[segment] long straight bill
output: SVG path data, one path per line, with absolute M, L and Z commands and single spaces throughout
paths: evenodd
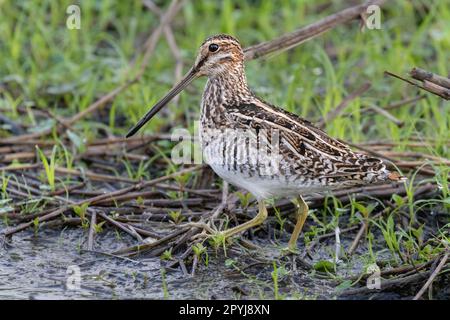
M 185 88 L 196 78 L 197 73 L 192 68 L 181 81 L 176 85 L 159 101 L 145 114 L 134 127 L 132 127 L 126 135 L 127 138 L 132 136 L 162 109 L 166 105 Z

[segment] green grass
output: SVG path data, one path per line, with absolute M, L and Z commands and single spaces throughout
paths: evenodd
M 51 190 L 51 191 L 55 191 L 55 179 L 56 159 L 57 145 L 55 145 L 52 150 L 51 156 L 49 162 L 43 151 L 37 146 L 36 147 L 37 152 L 42 163 L 44 167 L 46 176 L 46 179 Z
M 326 114 L 363 83 L 369 81 L 372 85 L 369 91 L 351 102 L 346 111 L 352 117 L 339 117 L 326 124 L 326 131 L 331 135 L 354 143 L 375 140 L 388 140 L 399 144 L 392 151 L 416 151 L 449 159 L 450 115 L 448 102 L 429 94 L 413 106 L 407 105 L 390 112 L 405 124 L 401 128 L 377 114 L 361 114 L 363 108 L 372 105 L 384 107 L 392 103 L 419 94 L 417 89 L 393 78 L 382 76 L 385 70 L 404 75 L 413 67 L 420 67 L 441 75 L 448 75 L 450 44 L 450 7 L 446 1 L 430 1 L 388 1 L 382 12 L 381 30 L 359 30 L 357 21 L 346 24 L 289 51 L 246 63 L 247 76 L 251 88 L 264 99 L 314 121 Z M 61 117 L 69 117 L 85 109 L 98 98 L 122 84 L 138 71 L 129 66 L 135 58 L 138 66 L 142 58 L 142 44 L 160 21 L 138 1 L 81 1 L 81 30 L 69 30 L 65 27 L 67 7 L 72 1 L 49 1 L 0 2 L 0 57 L 0 108 L 3 115 L 29 127 L 30 132 L 56 126 L 55 120 L 37 121 L 31 112 L 24 114 L 18 112 L 18 107 L 45 109 Z M 197 49 L 206 36 L 222 32 L 234 34 L 246 46 L 270 39 L 310 23 L 347 6 L 346 1 L 337 1 L 321 10 L 316 9 L 329 1 L 307 1 L 283 0 L 276 4 L 271 1 L 199 1 L 187 1 L 175 20 L 172 27 L 185 64 L 183 72 L 193 63 Z M 76 122 L 67 134 L 71 144 L 66 146 L 56 134 L 46 138 L 55 144 L 51 155 L 44 155 L 38 147 L 37 151 L 45 169 L 45 180 L 53 192 L 56 188 L 55 164 L 72 169 L 77 154 L 83 152 L 87 142 L 100 137 L 102 130 L 121 136 L 173 85 L 175 62 L 166 41 L 161 38 L 142 79 L 119 95 L 100 112 Z M 441 192 L 434 199 L 414 201 L 413 175 L 408 183 L 406 202 L 392 196 L 397 208 L 373 225 L 366 238 L 369 244 L 367 249 L 372 261 L 377 259 L 377 252 L 373 252 L 374 241 L 389 249 L 395 259 L 409 260 L 415 252 L 423 260 L 445 249 L 439 242 L 448 241 L 448 232 L 443 229 L 433 240 L 425 244 L 420 242 L 421 226 L 413 223 L 419 210 L 438 207 L 448 212 L 450 208 L 448 179 L 449 167 L 434 167 L 436 175 L 428 180 L 439 183 Z M 154 118 L 144 129 L 147 133 L 157 132 L 170 121 L 174 127 L 187 127 L 192 133 L 198 116 L 202 89 L 205 79 L 194 82 L 190 90 L 181 94 L 178 106 L 170 104 L 170 116 Z M 306 235 L 307 240 L 334 230 L 344 212 L 350 213 L 350 223 L 359 223 L 358 213 L 369 220 L 374 203 L 353 201 L 345 206 L 330 198 L 330 206 L 311 214 L 310 223 L 314 225 Z M 122 163 L 130 179 L 149 179 L 148 169 L 156 157 L 133 165 L 125 158 Z M 178 171 L 177 166 L 170 162 L 170 144 L 160 142 L 156 150 L 158 160 L 167 161 L 167 173 Z M 411 223 L 408 229 L 399 228 L 393 220 L 403 212 L 408 213 Z M 410 149 L 405 143 L 414 139 L 435 141 L 427 147 Z M 10 178 L 3 174 L 1 182 L 2 200 L 8 200 L 6 187 Z M 216 237 L 211 240 L 216 249 L 224 246 L 224 239 Z M 182 187 L 191 177 L 191 173 L 176 178 Z M 249 196 L 238 194 L 243 208 L 249 205 Z M 399 248 L 408 248 L 411 257 L 402 256 Z M 199 259 L 205 252 L 202 246 L 195 249 Z M 177 224 L 183 218 L 174 212 L 172 218 Z M 0 139 L 10 135 L 0 128 Z M 164 297 L 168 296 L 163 272 Z M 283 226 L 284 220 L 277 214 L 278 223 Z M 174 122 L 184 114 L 187 120 Z M 374 240 L 374 233 L 381 233 L 381 237 Z M 280 297 L 276 288 L 274 297 Z
M 449 137 L 448 127 L 449 115 L 443 112 L 443 104 L 439 98 L 430 96 L 420 101 L 416 108 L 405 107 L 395 111 L 395 116 L 404 121 L 406 125 L 400 129 L 380 116 L 360 117 L 359 112 L 362 105 L 374 104 L 382 106 L 415 94 L 415 89 L 391 78 L 383 78 L 384 69 L 403 74 L 413 66 L 420 66 L 444 76 L 448 71 L 449 30 L 443 25 L 450 17 L 449 8 L 441 1 L 434 1 L 427 12 L 413 11 L 414 2 L 398 1 L 387 6 L 382 16 L 382 30 L 358 31 L 357 22 L 337 28 L 318 38 L 288 52 L 273 56 L 265 60 L 248 62 L 247 67 L 249 82 L 254 91 L 266 99 L 287 109 L 312 119 L 325 114 L 339 103 L 346 94 L 364 81 L 372 81 L 372 89 L 359 99 L 352 102 L 348 109 L 356 118 L 339 118 L 327 125 L 327 131 L 334 136 L 356 142 L 372 138 L 404 141 L 413 136 L 437 139 L 438 145 L 429 151 L 444 157 L 448 151 L 444 143 Z M 71 115 L 84 109 L 98 97 L 122 83 L 133 70 L 129 70 L 129 60 L 141 58 L 137 49 L 159 21 L 138 3 L 82 2 L 82 30 L 68 30 L 65 26 L 65 9 L 70 2 L 41 1 L 18 4 L 3 2 L 0 7 L 0 12 L 3 17 L 0 26 L 4 38 L 0 46 L 0 52 L 4 60 L 0 67 L 1 80 L 14 90 L 2 91 L 2 105 L 12 109 L 9 116 L 18 115 L 14 111 L 17 105 L 26 104 L 49 109 L 56 114 Z M 336 3 L 319 14 L 315 12 L 316 2 L 283 1 L 274 15 L 273 3 L 262 1 L 255 7 L 245 3 L 238 5 L 230 1 L 218 2 L 197 1 L 186 3 L 174 25 L 176 39 L 187 66 L 192 63 L 198 46 L 206 36 L 220 32 L 232 32 L 247 46 L 295 29 L 343 7 L 344 3 Z M 109 107 L 109 112 L 127 119 L 121 126 L 113 116 L 102 119 L 113 133 L 123 134 L 173 83 L 174 61 L 165 40 L 160 42 L 142 81 L 117 97 Z M 175 114 L 190 111 L 197 113 L 204 79 L 194 84 L 197 94 L 181 94 L 180 103 L 183 108 L 170 107 Z M 77 135 L 92 139 L 101 125 L 88 119 L 76 124 Z M 157 119 L 147 126 L 145 131 L 154 132 L 164 123 L 165 119 Z M 361 130 L 368 121 L 373 122 L 365 135 Z M 20 119 L 32 123 L 33 119 Z M 333 51 L 333 57 L 326 50 Z

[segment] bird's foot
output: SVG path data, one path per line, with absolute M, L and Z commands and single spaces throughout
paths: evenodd
M 200 232 L 195 234 L 191 239 L 191 240 L 202 239 L 207 239 L 212 237 L 219 233 L 218 231 L 212 228 L 207 223 L 201 222 L 188 222 L 190 223 L 186 223 L 179 227 L 189 227 L 201 229 L 201 231 Z
M 281 249 L 281 253 L 283 256 L 296 255 L 300 254 L 300 253 L 297 248 L 297 247 L 292 246 L 288 246 Z

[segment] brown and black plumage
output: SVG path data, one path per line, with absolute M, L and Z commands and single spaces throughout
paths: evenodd
M 200 123 L 200 137 L 204 159 L 221 178 L 252 193 L 259 201 L 259 214 L 248 222 L 225 231 L 225 236 L 231 236 L 263 222 L 268 215 L 263 201 L 268 198 L 280 196 L 297 197 L 299 207 L 297 224 L 289 242 L 289 249 L 295 249 L 297 240 L 308 212 L 308 208 L 301 196 L 309 193 L 333 189 L 344 186 L 374 183 L 387 180 L 399 180 L 400 176 L 396 173 L 387 170 L 382 160 L 352 151 L 350 147 L 330 137 L 323 131 L 301 117 L 265 102 L 252 93 L 247 84 L 244 67 L 244 53 L 238 40 L 228 35 L 217 35 L 206 39 L 201 46 L 194 65 L 184 78 L 143 117 L 136 126 L 131 129 L 127 136 L 134 134 L 141 127 L 175 96 L 197 77 L 206 76 L 208 80 L 202 96 Z

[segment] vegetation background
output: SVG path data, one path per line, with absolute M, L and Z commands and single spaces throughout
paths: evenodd
M 138 74 L 145 55 L 144 44 L 161 22 L 150 1 L 0 1 L 0 162 L 2 189 L 0 207 L 4 231 L 56 204 L 47 198 L 51 192 L 73 184 L 72 179 L 54 171 L 55 166 L 69 170 L 93 170 L 91 159 L 96 155 L 82 156 L 94 142 L 105 138 L 122 137 L 192 64 L 198 47 L 207 36 L 219 33 L 233 34 L 246 46 L 269 40 L 360 2 L 356 1 L 310 1 L 290 0 L 270 1 L 198 0 L 186 1 L 170 25 L 169 35 L 164 31 L 141 78 L 103 106 L 75 121 L 62 133 L 55 130 L 60 122 L 83 112 L 99 98 L 121 86 Z M 278 284 L 279 277 L 297 279 L 287 271 L 286 261 L 273 259 L 256 276 L 240 275 L 257 286 L 247 290 L 247 297 L 336 297 L 340 291 L 358 283 L 341 269 L 364 273 L 364 267 L 383 259 L 384 266 L 392 268 L 427 263 L 430 273 L 448 249 L 450 200 L 448 182 L 449 167 L 450 115 L 448 102 L 391 77 L 384 77 L 384 70 L 403 75 L 416 66 L 444 76 L 449 76 L 450 48 L 450 1 L 408 1 L 387 1 L 382 7 L 381 30 L 361 29 L 357 20 L 338 27 L 293 49 L 248 62 L 246 66 L 248 81 L 255 93 L 267 100 L 314 122 L 325 117 L 348 96 L 368 81 L 370 88 L 350 101 L 341 115 L 325 123 L 325 130 L 332 136 L 377 150 L 400 162 L 412 162 L 401 168 L 409 178 L 404 197 L 392 195 L 383 200 L 371 199 L 341 203 L 335 198 L 313 211 L 304 241 L 308 244 L 335 230 L 338 225 L 342 228 L 359 226 L 364 217 L 390 206 L 389 212 L 373 223 L 369 232 L 365 233 L 356 259 L 343 256 L 345 267 L 333 262 L 335 258 L 333 236 L 324 243 L 320 253 L 312 259 L 313 269 L 332 276 L 327 288 L 306 294 L 300 285 Z M 177 171 L 180 167 L 160 160 L 170 156 L 172 142 L 161 140 L 143 157 L 128 158 L 126 152 L 100 155 L 118 165 L 109 175 L 136 180 L 147 180 Z M 198 117 L 202 89 L 206 80 L 198 80 L 172 104 L 165 113 L 151 121 L 144 129 L 145 134 L 168 133 L 177 126 L 191 130 Z M 46 200 L 30 205 L 36 194 L 18 196 L 10 190 L 12 181 L 20 181 L 21 172 L 4 168 L 39 163 L 38 178 Z M 68 5 L 77 4 L 81 9 L 81 29 L 69 30 L 66 26 Z M 213 260 L 224 269 L 242 268 L 240 257 L 226 258 L 218 254 Z M 443 266 L 441 285 L 428 292 L 428 297 L 448 297 L 448 291 L 438 289 L 448 283 L 448 267 Z M 410 297 L 426 282 L 427 277 L 413 281 L 406 291 L 396 291 L 396 297 Z M 49 134 L 25 143 L 14 139 L 21 134 L 34 133 L 49 129 Z M 428 183 L 436 187 L 424 199 L 414 198 L 415 191 Z M 245 208 L 250 200 L 242 193 L 233 189 L 241 201 L 239 207 Z M 211 298 L 186 289 L 180 296 Z M 394 119 L 373 111 L 373 107 L 387 109 Z M 153 1 L 163 13 L 169 1 Z M 347 236 L 346 250 L 351 244 L 357 230 Z M 255 277 L 270 287 L 261 291 Z M 234 290 L 231 296 L 246 297 L 242 292 Z M 276 230 L 281 219 L 269 222 Z M 219 190 L 223 184 L 217 179 L 213 185 Z M 395 104 L 416 97 L 415 102 Z M 72 211 L 76 218 L 84 208 Z M 416 175 L 418 166 L 425 170 Z M 171 197 L 185 196 L 175 192 Z M 170 251 L 165 258 L 172 259 Z

